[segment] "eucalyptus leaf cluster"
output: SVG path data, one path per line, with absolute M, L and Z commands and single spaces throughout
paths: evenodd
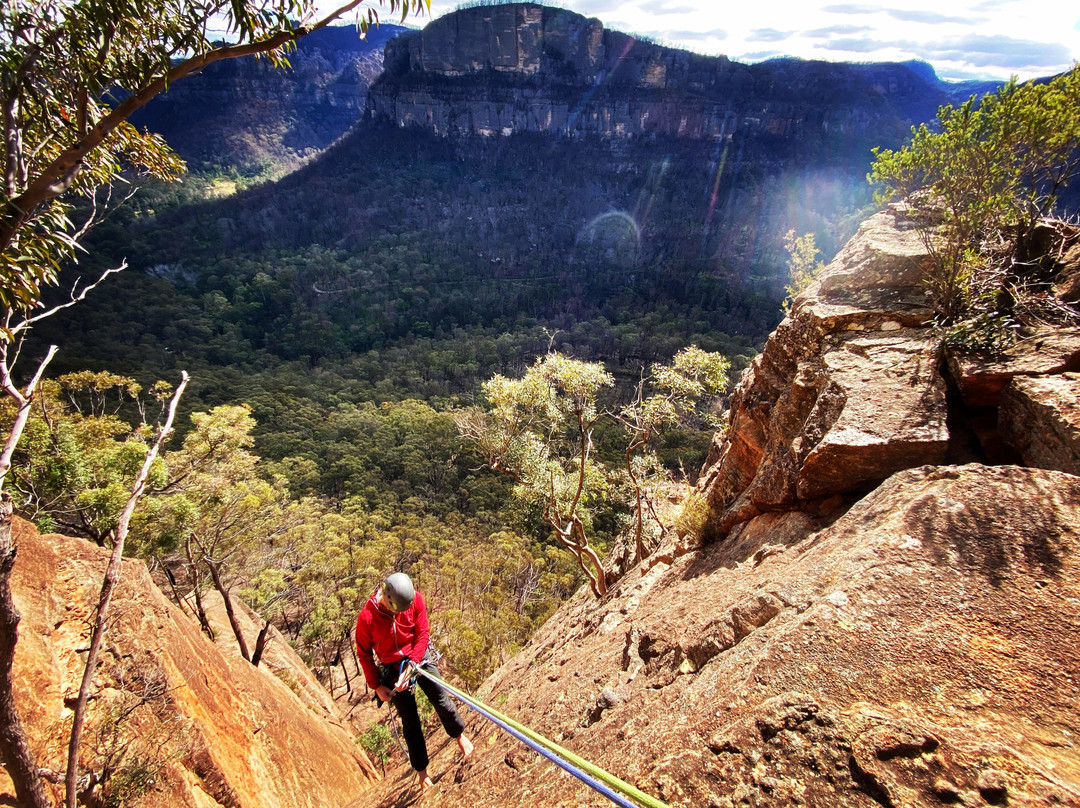
M 944 106 L 939 111 L 936 125 L 913 128 L 910 143 L 898 150 L 878 149 L 868 180 L 877 186 L 878 202 L 901 201 L 903 211 L 915 222 L 932 259 L 925 279 L 940 324 L 969 332 L 981 322 L 997 328 L 1026 293 L 1030 279 L 1045 271 L 1054 258 L 1036 235 L 1041 222 L 1055 211 L 1061 193 L 1080 172 L 1080 66 L 1047 82 L 1018 84 L 1015 79 L 978 101 L 974 96 L 958 107 Z M 994 278 L 993 289 L 988 289 L 988 278 Z
M 597 595 L 605 593 L 609 574 L 589 538 L 594 520 L 628 506 L 634 516 L 635 561 L 646 556 L 645 525 L 650 518 L 659 525 L 661 537 L 666 529 L 654 506 L 662 465 L 649 444 L 667 429 L 696 419 L 702 428 L 716 427 L 719 418 L 709 408 L 727 388 L 730 363 L 723 355 L 691 346 L 678 352 L 670 365 L 656 364 L 636 388 L 633 399 L 620 407 L 609 399 L 616 381 L 601 363 L 585 362 L 552 351 L 535 361 L 518 380 L 496 375 L 483 385 L 491 409 L 464 411 L 458 418 L 459 430 L 476 445 L 490 468 L 515 480 L 514 496 L 540 510 L 556 538 L 571 552 Z M 604 416 L 619 425 L 626 435 L 625 464 L 621 470 L 597 455 L 593 433 Z

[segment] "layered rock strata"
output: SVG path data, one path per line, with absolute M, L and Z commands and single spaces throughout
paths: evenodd
M 706 465 L 701 486 L 714 515 L 710 526 L 712 538 L 723 537 L 735 526 L 765 512 L 798 509 L 825 511 L 872 489 L 895 471 L 960 458 L 996 462 L 1017 459 L 1034 466 L 1076 471 L 1075 369 L 1080 368 L 1080 328 L 1044 329 L 1020 341 L 1001 356 L 990 358 L 941 345 L 941 335 L 930 328 L 932 316 L 922 276 L 929 257 L 922 240 L 898 208 L 871 216 L 826 269 L 820 281 L 795 300 L 790 313 L 743 376 L 731 399 L 727 431 L 718 437 Z
M 1080 713 L 1076 711 L 1080 649 L 1080 478 L 1061 472 L 972 464 L 911 469 L 897 473 L 824 530 L 805 511 L 762 515 L 735 530 L 728 540 L 627 574 L 600 603 L 582 591 L 485 684 L 482 694 L 506 713 L 676 808 L 707 806 L 896 806 L 985 805 L 1043 806 L 1080 804 Z M 490 808 L 525 802 L 599 805 L 587 789 L 474 715 L 469 730 L 478 740 L 476 760 L 468 767 L 435 760 L 441 786 L 426 799 L 435 808 L 463 805 Z M 396 804 L 397 790 L 373 802 L 383 808 Z
M 444 135 L 506 135 L 526 132 L 613 137 L 663 136 L 697 139 L 729 138 L 745 129 L 765 138 L 842 141 L 867 135 L 906 132 L 906 121 L 927 120 L 953 93 L 924 65 L 846 65 L 779 60 L 756 65 L 740 65 L 722 56 L 710 57 L 666 47 L 606 28 L 598 21 L 565 10 L 527 3 L 466 8 L 437 19 L 421 31 L 401 36 L 387 43 L 384 74 L 369 93 L 368 115 L 404 126 L 418 125 Z
M 897 211 L 885 211 L 869 219 L 830 265 L 819 283 L 796 300 L 790 313 L 743 376 L 732 397 L 728 429 L 709 457 L 702 487 L 715 516 L 712 527 L 716 536 L 726 534 L 733 526 L 765 511 L 808 507 L 836 496 L 868 491 L 894 472 L 910 467 L 944 462 L 949 444 L 945 380 L 940 371 L 935 341 L 925 327 L 932 316 L 920 278 L 920 266 L 927 256 L 921 239 Z

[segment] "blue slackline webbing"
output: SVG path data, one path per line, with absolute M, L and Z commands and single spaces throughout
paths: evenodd
M 530 739 L 519 731 L 493 715 L 473 700 L 459 693 L 444 687 L 448 693 L 457 698 L 519 740 L 592 788 L 606 797 L 621 808 L 641 808 L 637 804 L 626 799 L 601 782 Z M 447 684 L 418 667 L 413 668 L 440 686 Z

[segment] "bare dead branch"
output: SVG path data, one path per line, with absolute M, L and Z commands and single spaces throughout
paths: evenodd
M 166 439 L 172 431 L 172 426 L 179 401 L 189 381 L 188 373 L 182 372 L 182 379 L 172 397 L 166 421 L 160 430 L 155 441 L 147 450 L 143 464 L 134 482 L 131 493 L 113 532 L 113 548 L 103 581 L 95 616 L 89 651 L 76 704 L 74 708 L 65 782 L 67 808 L 75 808 L 77 795 L 78 757 L 91 686 L 106 631 L 106 624 L 111 598 L 120 577 L 123 549 L 133 512 L 146 487 L 146 482 L 153 463 Z

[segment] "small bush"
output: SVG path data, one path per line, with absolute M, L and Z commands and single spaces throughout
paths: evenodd
M 704 496 L 694 490 L 690 490 L 687 494 L 680 512 L 675 521 L 675 530 L 682 536 L 689 536 L 697 540 L 701 539 L 710 514 L 710 508 Z
M 392 733 L 386 725 L 379 721 L 370 725 L 357 739 L 358 743 L 372 761 L 378 764 L 381 770 L 385 773 L 385 768 L 390 756 L 391 750 L 395 744 Z

